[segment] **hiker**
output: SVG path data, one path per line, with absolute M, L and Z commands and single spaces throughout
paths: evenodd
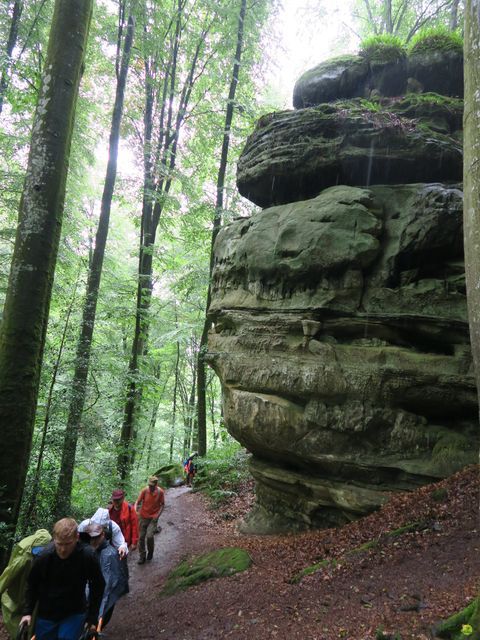
M 111 506 L 108 511 L 111 521 L 118 524 L 130 551 L 137 549 L 139 535 L 138 526 L 138 518 L 136 510 L 125 499 L 125 492 L 121 489 L 117 489 L 112 492 L 111 499 Z
M 8 565 L 0 577 L 0 587 L 2 614 L 3 620 L 9 634 L 14 639 L 16 635 L 22 615 L 27 581 L 34 560 L 52 539 L 50 533 L 44 529 L 39 529 L 33 534 L 19 541 L 13 548 Z
M 38 611 L 35 626 L 35 640 L 78 640 L 86 624 L 93 631 L 96 627 L 105 584 L 98 559 L 90 547 L 80 543 L 77 522 L 71 518 L 63 518 L 53 526 L 53 542 L 47 546 L 34 563 L 28 577 L 24 609 L 20 625 L 31 624 L 33 611 L 38 602 Z M 87 605 L 86 592 L 87 583 L 89 588 L 89 597 Z
M 148 485 L 140 493 L 135 504 L 137 511 L 140 504 L 139 521 L 140 526 L 139 539 L 139 557 L 138 564 L 144 564 L 146 560 L 151 561 L 153 557 L 154 547 L 154 535 L 157 529 L 158 519 L 164 508 L 164 492 L 162 488 L 158 487 L 158 479 L 155 475 L 148 478 Z M 149 553 L 146 555 L 145 541 Z
M 112 616 L 115 604 L 119 598 L 128 592 L 128 584 L 121 566 L 121 561 L 118 554 L 112 545 L 106 540 L 104 529 L 101 525 L 93 523 L 86 527 L 86 532 L 89 536 L 90 540 L 89 544 L 94 550 L 99 560 L 103 577 L 105 581 L 105 587 L 99 611 L 99 621 L 98 630 L 105 628 Z
M 88 525 L 93 523 L 98 524 L 104 528 L 107 539 L 114 548 L 118 550 L 120 558 L 125 557 L 128 553 L 128 546 L 118 524 L 111 521 L 108 509 L 99 507 L 91 518 L 83 520 L 78 526 L 78 530 L 82 539 L 84 539 L 84 534 Z M 89 542 L 88 535 L 84 541 L 88 543 Z
M 190 456 L 184 461 L 184 468 L 186 475 L 186 485 L 191 487 L 196 471 L 196 466 L 194 463 L 193 459 L 197 454 L 196 452 Z

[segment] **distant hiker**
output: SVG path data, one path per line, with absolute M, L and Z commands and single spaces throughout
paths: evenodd
M 98 524 L 104 527 L 106 538 L 118 551 L 120 558 L 122 558 L 128 554 L 128 547 L 119 525 L 110 519 L 109 510 L 105 508 L 99 508 L 90 519 L 83 520 L 78 526 L 78 530 L 82 538 L 89 524 Z M 84 541 L 88 542 L 88 538 Z
M 53 527 L 53 543 L 49 544 L 35 561 L 28 577 L 23 617 L 20 624 L 31 624 L 33 611 L 38 602 L 38 611 L 35 626 L 36 640 L 78 640 L 86 623 L 93 631 L 96 627 L 105 584 L 98 559 L 93 549 L 80 543 L 77 524 L 72 518 L 65 518 L 58 521 Z M 89 588 L 88 605 L 86 598 L 86 589 L 87 583 Z
M 125 493 L 122 489 L 117 489 L 112 492 L 111 499 L 112 505 L 109 509 L 109 514 L 111 521 L 118 524 L 124 537 L 126 543 L 130 550 L 136 550 L 138 543 L 139 533 L 137 512 L 125 499 Z
M 90 545 L 95 551 L 99 559 L 103 577 L 105 581 L 105 587 L 99 611 L 99 628 L 104 628 L 108 623 L 113 613 L 114 607 L 118 599 L 128 592 L 128 584 L 121 566 L 121 561 L 118 554 L 114 548 L 106 539 L 103 527 L 97 524 L 93 523 L 87 526 L 86 532 L 90 538 Z
M 0 590 L 3 621 L 10 636 L 15 639 L 22 616 L 28 577 L 34 560 L 52 539 L 50 533 L 44 529 L 40 529 L 33 534 L 23 539 L 14 546 L 8 565 L 0 577 Z
M 164 492 L 162 488 L 158 487 L 158 479 L 155 475 L 148 478 L 148 485 L 140 493 L 135 504 L 135 508 L 141 505 L 139 513 L 140 528 L 139 537 L 139 556 L 138 564 L 144 564 L 146 560 L 151 561 L 153 557 L 154 547 L 154 534 L 157 529 L 158 519 L 164 508 Z M 148 551 L 148 555 L 146 555 L 145 541 Z
M 191 486 L 194 478 L 196 474 L 196 466 L 193 460 L 197 453 L 195 453 L 190 456 L 184 461 L 184 470 L 186 474 L 186 485 Z

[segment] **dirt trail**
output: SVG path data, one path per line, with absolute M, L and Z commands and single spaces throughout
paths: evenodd
M 183 486 L 166 490 L 165 508 L 159 520 L 159 524 L 162 528 L 161 532 L 155 536 L 155 549 L 153 561 L 141 565 L 137 564 L 138 552 L 133 552 L 129 559 L 130 581 L 130 593 L 118 602 L 111 622 L 105 632 L 106 639 L 119 640 L 140 640 L 159 637 L 164 638 L 176 636 L 165 635 L 161 625 L 161 620 L 164 615 L 158 608 L 159 594 L 165 578 L 171 569 L 186 555 L 193 555 L 217 546 L 225 546 L 226 540 L 219 530 L 219 537 L 212 541 L 212 527 L 214 526 L 205 510 L 205 503 L 203 498 L 197 494 L 192 494 L 190 488 Z
M 167 490 L 165 510 L 161 518 L 162 532 L 157 536 L 154 561 L 137 567 L 136 557 L 131 559 L 131 593 L 119 602 L 107 632 L 107 640 L 218 640 L 225 637 L 234 640 L 375 640 L 381 628 L 391 638 L 398 632 L 402 640 L 431 640 L 433 624 L 462 608 L 477 593 L 480 567 L 478 468 L 472 468 L 442 483 L 441 500 L 428 486 L 412 494 L 401 494 L 380 511 L 341 529 L 310 532 L 296 536 L 254 537 L 237 534 L 236 524 L 244 506 L 227 506 L 218 511 L 210 511 L 204 497 L 185 488 Z M 227 578 L 212 580 L 169 597 L 161 597 L 161 591 L 167 572 L 183 557 L 226 546 L 239 546 L 249 550 L 253 563 L 249 570 Z M 326 567 L 296 584 L 290 580 L 299 570 L 324 558 L 330 559 Z M 385 533 L 412 522 L 421 524 L 397 538 Z M 370 540 L 376 545 L 361 552 L 351 552 Z
M 382 628 L 385 632 L 384 638 L 399 637 L 403 640 L 433 640 L 433 624 L 463 608 L 478 592 L 480 570 L 479 467 L 472 467 L 438 484 L 395 496 L 382 510 L 341 528 L 309 532 L 295 536 L 243 536 L 237 533 L 238 518 L 245 514 L 253 495 L 248 488 L 230 503 L 215 511 L 210 510 L 207 499 L 183 486 L 166 491 L 166 507 L 160 519 L 162 530 L 156 537 L 154 561 L 138 566 L 136 551 L 129 560 L 131 593 L 120 600 L 105 634 L 105 640 L 266 640 L 375 640 Z M 201 584 L 169 597 L 160 595 L 166 575 L 182 558 L 225 546 L 238 546 L 248 550 L 253 565 L 245 572 Z M 296 583 L 292 579 L 302 568 L 323 561 L 322 569 Z M 411 525 L 397 535 L 390 535 L 406 525 Z

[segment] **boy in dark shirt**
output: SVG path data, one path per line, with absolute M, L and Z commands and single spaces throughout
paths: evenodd
M 76 521 L 70 518 L 65 518 L 55 523 L 53 531 L 53 544 L 49 545 L 33 564 L 28 580 L 24 616 L 19 624 L 30 623 L 35 605 L 38 601 L 38 612 L 35 628 L 36 640 L 78 640 L 86 622 L 90 627 L 95 628 L 104 588 L 104 581 L 98 560 L 92 548 L 80 544 Z M 89 587 L 89 599 L 87 604 L 85 592 L 87 583 Z

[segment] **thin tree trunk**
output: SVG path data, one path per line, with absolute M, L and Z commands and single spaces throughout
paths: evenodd
M 76 294 L 80 277 L 78 277 L 74 287 L 73 294 L 68 309 L 62 334 L 61 340 L 53 370 L 48 392 L 41 438 L 35 471 L 30 483 L 31 489 L 31 493 L 29 503 L 25 510 L 25 521 L 31 523 L 33 518 L 33 514 L 35 509 L 38 489 L 43 461 L 51 414 L 54 387 L 55 387 L 58 373 L 64 348 L 71 315 L 76 298 Z
M 171 423 L 170 438 L 169 457 L 169 461 L 172 462 L 173 458 L 174 443 L 175 435 L 175 426 L 177 410 L 177 399 L 178 387 L 179 373 L 180 351 L 180 345 L 177 339 L 176 348 L 176 356 L 175 369 L 174 388 L 173 393 L 172 412 Z
M 29 458 L 52 287 L 62 221 L 68 165 L 77 98 L 92 9 L 92 0 L 56 0 L 50 34 L 48 50 L 32 133 L 28 165 L 20 206 L 17 232 L 0 336 L 0 423 L 2 431 L 2 446 L 0 454 L 0 520 L 14 529 L 17 522 Z
M 70 512 L 70 504 L 77 443 L 86 396 L 88 374 L 90 361 L 92 340 L 95 325 L 96 311 L 106 245 L 108 236 L 111 207 L 117 172 L 119 143 L 125 91 L 134 31 L 134 20 L 130 15 L 125 39 L 120 72 L 118 77 L 111 125 L 109 145 L 109 155 L 99 220 L 96 235 L 95 246 L 89 271 L 80 335 L 76 353 L 75 368 L 68 419 L 64 439 L 60 472 L 56 495 L 54 512 L 59 517 Z
M 450 12 L 450 16 L 449 27 L 451 31 L 455 31 L 458 27 L 458 16 L 459 0 L 452 0 L 452 4 Z
M 2 113 L 5 96 L 10 80 L 10 73 L 12 62 L 12 54 L 17 41 L 19 25 L 24 3 L 23 0 L 15 0 L 12 9 L 12 16 L 9 33 L 5 50 L 5 60 L 2 66 L 0 82 L 0 114 Z
M 209 275 L 211 280 L 214 258 L 214 244 L 221 226 L 222 220 L 225 178 L 227 165 L 231 126 L 233 118 L 235 97 L 239 76 L 243 44 L 244 24 L 247 5 L 246 0 L 241 0 L 237 30 L 237 42 L 233 68 L 228 97 L 220 163 L 217 179 L 216 202 L 211 241 Z M 207 449 L 206 404 L 206 381 L 205 358 L 208 340 L 208 333 L 211 323 L 208 313 L 211 300 L 211 287 L 209 283 L 207 295 L 205 319 L 202 332 L 198 354 L 197 375 L 197 417 L 198 439 L 198 452 L 200 456 L 206 455 Z
M 385 29 L 386 33 L 391 34 L 393 33 L 393 29 L 392 8 L 392 0 L 385 0 Z

